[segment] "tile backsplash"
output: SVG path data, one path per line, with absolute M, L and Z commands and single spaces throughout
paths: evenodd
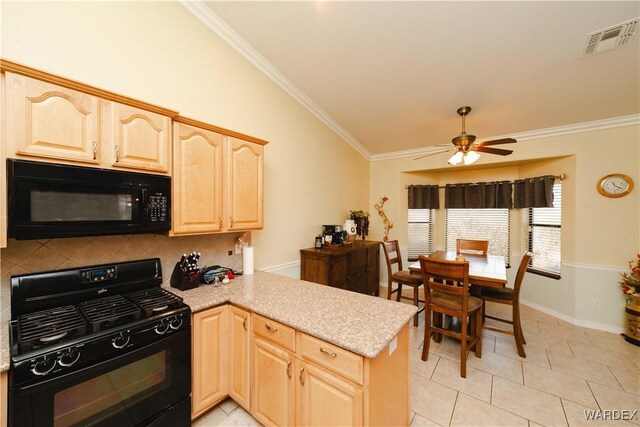
M 235 269 L 242 269 L 242 254 L 235 255 L 235 243 L 239 237 L 251 238 L 243 233 L 231 233 L 211 235 L 176 237 L 152 234 L 105 236 L 39 240 L 17 240 L 9 239 L 7 247 L 0 250 L 0 307 L 2 320 L 8 320 L 10 316 L 10 278 L 14 275 L 40 271 L 52 270 L 157 257 L 161 259 L 164 282 L 168 283 L 175 264 L 183 253 L 198 252 L 202 254 L 199 265 L 204 266 L 217 264 Z M 234 255 L 228 255 L 228 251 L 233 251 Z

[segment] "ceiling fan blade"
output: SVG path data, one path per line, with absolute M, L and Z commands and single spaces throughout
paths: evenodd
M 475 145 L 480 146 L 487 146 L 503 144 L 515 143 L 518 141 L 512 138 L 502 138 L 504 139 L 500 139 L 487 141 L 480 142 Z
M 512 150 L 508 150 L 493 148 L 480 146 L 476 146 L 472 148 L 474 151 L 486 153 L 491 154 L 502 155 L 504 156 L 512 154 L 513 152 Z
M 431 152 L 425 155 L 415 158 L 414 159 L 414 160 L 418 160 L 424 158 L 438 154 L 450 151 L 456 148 L 454 147 L 451 148 L 442 150 Z

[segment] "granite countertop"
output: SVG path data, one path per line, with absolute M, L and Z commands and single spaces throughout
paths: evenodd
M 236 277 L 230 284 L 214 287 L 202 284 L 199 288 L 183 292 L 172 288 L 167 288 L 183 298 L 185 303 L 195 312 L 228 302 L 242 307 L 365 357 L 374 359 L 398 333 L 417 311 L 415 306 L 382 299 L 274 274 L 256 271 L 254 275 Z
M 413 316 L 417 310 L 413 305 L 399 303 L 274 274 L 256 271 L 254 275 L 238 276 L 229 284 L 216 287 L 209 285 L 202 285 L 194 290 L 182 291 L 168 287 L 167 289 L 183 298 L 185 303 L 195 312 L 229 302 L 274 320 L 365 357 L 375 358 Z M 0 330 L 0 372 L 7 371 L 10 365 L 8 322 Z

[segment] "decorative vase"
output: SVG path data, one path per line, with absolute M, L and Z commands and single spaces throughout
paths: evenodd
M 346 242 L 349 243 L 353 243 L 357 234 L 357 228 L 354 220 L 348 219 L 344 222 L 343 228 L 347 233 L 347 238 Z
M 632 296 L 630 301 L 628 301 L 625 310 L 625 318 L 624 322 L 625 324 L 624 339 L 628 342 L 640 347 L 640 296 Z

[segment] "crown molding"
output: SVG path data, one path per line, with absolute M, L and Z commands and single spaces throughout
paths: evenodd
M 179 0 L 182 6 L 186 9 L 233 48 L 293 98 L 325 124 L 367 160 L 371 160 L 371 153 L 354 137 L 283 74 L 245 40 L 230 26 L 214 12 L 201 0 Z
M 509 137 L 522 141 L 547 137 L 552 137 L 575 133 L 599 130 L 634 125 L 640 125 L 640 114 L 634 114 L 623 116 L 568 125 L 554 127 L 513 134 L 497 136 L 487 138 L 479 139 L 478 142 Z M 437 150 L 432 147 L 426 147 L 424 148 L 398 151 L 371 155 L 369 160 L 374 161 L 386 160 L 404 157 L 425 155 Z

